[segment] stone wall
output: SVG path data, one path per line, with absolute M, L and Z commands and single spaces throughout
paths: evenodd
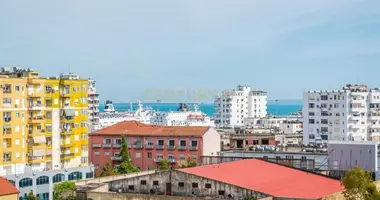
M 202 200 L 205 198 L 185 197 L 168 196 L 152 195 L 136 194 L 116 193 L 109 192 L 105 193 L 101 192 L 86 192 L 87 196 L 77 194 L 77 199 L 80 200 L 88 200 L 86 199 L 101 200 L 109 199 L 116 200 Z M 210 199 L 208 200 L 212 200 L 214 199 Z
M 109 190 L 113 192 L 133 193 L 152 194 L 162 195 L 166 194 L 170 194 L 174 196 L 192 196 L 218 198 L 226 198 L 241 199 L 248 196 L 253 196 L 260 198 L 268 197 L 268 195 L 250 190 L 208 179 L 186 173 L 176 170 L 172 171 L 164 171 L 153 174 L 135 177 L 122 180 L 116 180 L 109 183 Z

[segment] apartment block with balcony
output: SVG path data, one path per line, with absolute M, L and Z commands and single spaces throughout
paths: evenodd
M 40 77 L 39 73 L 29 69 L 14 68 L 10 69 L 4 67 L 0 69 L 0 140 L 3 146 L 0 150 L 0 175 L 21 174 L 25 172 L 27 167 L 34 171 L 39 171 L 51 169 L 57 169 L 65 167 L 77 167 L 88 164 L 88 150 L 82 153 L 83 145 L 87 147 L 88 120 L 87 116 L 88 102 L 88 80 L 84 80 L 73 74 L 63 74 L 58 77 Z M 74 156 L 62 157 L 61 153 Z M 72 125 L 71 129 L 68 128 L 68 124 Z M 70 144 L 66 143 L 70 140 Z
M 242 126 L 244 126 L 244 118 L 254 118 L 258 119 L 267 116 L 267 93 L 263 91 L 254 91 L 248 86 L 243 86 L 239 85 L 236 89 L 230 90 L 226 90 L 222 92 L 215 98 L 214 106 L 215 104 L 215 123 L 217 127 L 223 127 L 232 128 Z
M 88 80 L 88 128 L 89 132 L 93 132 L 100 129 L 100 125 L 99 106 L 99 95 L 96 91 L 96 81 L 94 80 Z
M 324 91 L 310 91 L 303 94 L 303 140 L 305 144 L 314 143 L 318 144 L 325 143 L 329 140 L 352 141 L 368 141 L 373 140 L 380 141 L 380 90 L 376 88 L 370 89 L 364 85 L 347 85 L 340 90 Z
M 160 126 L 147 125 L 136 121 L 125 121 L 97 131 L 90 134 L 89 144 L 90 148 L 90 162 L 95 165 L 95 171 L 99 172 L 108 161 L 115 167 L 119 165 L 121 160 L 120 153 L 122 138 L 125 136 L 133 164 L 142 170 L 155 169 L 159 163 L 164 159 L 169 161 L 175 168 L 185 163 L 187 158 L 192 157 L 198 164 L 200 161 L 200 157 L 207 155 L 214 155 L 221 150 L 221 141 L 219 133 L 213 127 L 192 127 Z

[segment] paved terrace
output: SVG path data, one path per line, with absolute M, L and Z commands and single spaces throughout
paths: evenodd
M 119 175 L 103 177 L 95 178 L 93 179 L 80 181 L 76 182 L 76 185 L 80 186 L 87 185 L 93 183 L 107 183 L 112 181 L 119 180 L 136 177 L 136 176 L 147 175 L 155 173 L 154 169 L 153 171 L 146 171 L 135 173 Z

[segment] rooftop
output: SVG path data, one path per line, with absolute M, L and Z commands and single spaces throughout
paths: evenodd
M 238 161 L 183 169 L 181 171 L 205 178 L 211 179 L 229 184 L 248 189 L 270 195 L 276 197 L 287 198 L 310 199 L 317 199 L 339 192 L 343 191 L 343 187 L 339 181 L 320 175 L 310 173 L 256 159 L 247 159 Z
M 117 134 L 130 135 L 137 135 L 158 136 L 196 136 L 200 137 L 204 135 L 210 127 L 198 126 L 161 126 L 149 125 L 136 121 L 124 121 L 97 131 L 90 135 L 106 135 L 108 134 L 113 135 Z
M 0 177 L 0 186 L 1 184 L 0 191 L 0 196 L 8 195 L 13 194 L 18 194 L 19 192 L 19 190 L 11 183 L 7 180 L 7 179 Z

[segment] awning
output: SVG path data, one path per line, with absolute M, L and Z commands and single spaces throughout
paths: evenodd
M 11 129 L 13 127 L 10 125 L 4 125 L 3 128 L 6 129 Z
M 46 137 L 44 136 L 35 136 L 37 137 L 33 137 L 34 143 L 46 143 Z
M 36 150 L 33 150 L 33 156 L 41 157 L 39 156 L 45 156 L 46 152 L 45 154 L 45 149 L 40 149 Z
M 67 117 L 71 117 L 75 116 L 75 110 L 73 109 L 66 109 L 65 112 L 65 116 Z

